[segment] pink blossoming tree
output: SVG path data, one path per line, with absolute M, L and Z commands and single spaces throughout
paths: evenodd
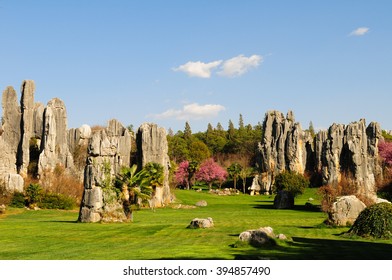
M 200 167 L 196 173 L 195 176 L 196 180 L 204 182 L 208 184 L 210 190 L 212 188 L 212 184 L 216 182 L 219 183 L 219 187 L 226 180 L 228 175 L 227 171 L 223 168 L 217 163 L 215 162 L 213 158 L 210 158 L 201 163 Z
M 390 142 L 380 141 L 378 146 L 380 158 L 381 157 L 388 168 L 392 166 L 392 142 Z

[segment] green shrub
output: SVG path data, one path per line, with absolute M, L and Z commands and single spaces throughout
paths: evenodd
M 284 190 L 290 193 L 295 197 L 298 195 L 302 194 L 304 192 L 305 188 L 309 187 L 309 180 L 307 179 L 302 175 L 298 173 L 290 171 L 285 171 L 275 176 L 274 192 L 277 193 Z
M 380 203 L 371 206 L 363 210 L 358 217 L 354 224 L 349 231 L 349 233 L 364 237 L 385 238 L 392 238 L 392 204 L 388 203 Z
M 23 193 L 17 192 L 14 193 L 9 205 L 10 207 L 19 208 L 24 208 L 26 205 L 26 199 Z
M 42 187 L 38 184 L 31 183 L 28 187 L 27 186 L 26 193 L 27 205 L 30 206 L 34 204 L 36 204 L 41 201 L 43 191 Z
M 43 209 L 56 209 L 71 210 L 75 208 L 76 206 L 76 201 L 71 197 L 60 194 L 48 193 L 47 193 L 43 195 L 40 202 L 38 202 L 37 206 Z

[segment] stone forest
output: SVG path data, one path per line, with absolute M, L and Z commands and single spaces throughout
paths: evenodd
M 58 98 L 54 98 L 45 105 L 35 101 L 35 85 L 33 80 L 22 81 L 20 102 L 16 91 L 11 85 L 3 91 L 2 102 L 3 113 L 0 131 L 0 180 L 3 196 L 21 193 L 25 199 L 30 186 L 43 186 L 52 191 L 53 174 L 69 175 L 83 186 L 78 194 L 78 222 L 93 223 L 107 223 L 133 221 L 132 214 L 136 208 L 158 209 L 176 203 L 175 188 L 183 188 L 195 192 L 201 191 L 200 181 L 204 182 L 208 193 L 219 195 L 274 195 L 274 207 L 278 209 L 292 208 L 297 192 L 290 192 L 290 187 L 297 183 L 281 175 L 301 176 L 307 187 L 317 188 L 323 200 L 319 210 L 328 213 L 328 222 L 338 226 L 354 225 L 359 215 L 377 204 L 389 204 L 387 199 L 378 196 L 381 187 L 390 192 L 388 168 L 388 152 L 385 146 L 390 135 L 381 129 L 377 122 L 366 123 L 364 119 L 348 124 L 332 124 L 328 129 L 316 132 L 312 129 L 304 129 L 295 120 L 294 113 L 290 111 L 286 115 L 277 111 L 268 111 L 257 129 L 240 124 L 243 135 L 254 135 L 250 145 L 250 153 L 242 153 L 232 147 L 225 146 L 230 152 L 225 154 L 208 145 L 208 132 L 224 131 L 209 125 L 207 132 L 191 143 L 186 144 L 187 138 L 193 137 L 187 122 L 186 131 L 175 134 L 153 123 L 144 123 L 135 132 L 114 119 L 108 121 L 105 127 L 84 125 L 78 128 L 68 128 L 66 105 Z M 271 236 L 273 230 L 265 225 L 262 229 L 245 231 L 239 236 L 240 240 L 256 239 L 255 243 L 264 243 L 262 236 Z M 215 225 L 210 217 L 206 219 L 194 219 L 189 227 L 207 227 Z M 221 174 L 211 174 L 215 164 L 221 167 Z M 391 237 L 392 223 L 389 215 L 387 236 Z M 200 157 L 189 154 L 206 150 L 205 155 Z M 188 147 L 178 152 L 181 143 Z M 200 202 L 198 206 L 205 206 L 207 202 Z M 1 205 L 4 212 L 8 205 Z M 202 165 L 209 160 L 211 165 Z M 66 180 L 62 187 L 67 188 Z M 237 184 L 241 180 L 244 185 Z M 38 209 L 36 204 L 30 203 Z

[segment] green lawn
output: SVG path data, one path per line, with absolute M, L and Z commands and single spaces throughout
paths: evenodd
M 0 215 L 0 259 L 24 260 L 33 259 L 41 260 L 54 259 L 101 259 L 106 260 L 135 259 L 392 259 L 392 240 L 370 240 L 357 238 L 351 239 L 341 235 L 349 228 L 332 228 L 321 225 L 326 217 L 324 213 L 305 209 L 304 205 L 309 197 L 316 198 L 315 189 L 308 189 L 305 194 L 296 200 L 296 208 L 292 210 L 276 210 L 272 208 L 273 197 L 240 195 L 236 196 L 218 196 L 192 191 L 176 190 L 177 204 L 193 205 L 200 199 L 208 201 L 208 206 L 194 209 L 172 208 L 139 211 L 134 214 L 134 223 L 114 224 L 88 224 L 76 223 L 78 212 L 49 210 L 31 211 L 19 209 L 9 209 L 7 215 Z M 267 226 L 273 227 L 275 233 L 283 233 L 292 240 L 285 242 L 279 242 L 276 247 L 258 249 L 250 246 L 235 246 L 239 235 L 242 231 Z M 196 217 L 201 218 L 213 217 L 215 228 L 194 230 L 186 228 L 191 220 Z

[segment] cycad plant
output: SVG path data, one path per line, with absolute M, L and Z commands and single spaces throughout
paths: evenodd
M 124 210 L 128 219 L 133 221 L 133 210 L 137 209 L 142 204 L 149 200 L 155 188 L 163 185 L 163 181 L 164 175 L 162 166 L 156 163 L 148 163 L 142 170 L 138 172 L 136 164 L 130 167 L 122 167 L 119 174 L 116 177 L 116 185 L 121 191 L 121 197 L 123 204 Z

